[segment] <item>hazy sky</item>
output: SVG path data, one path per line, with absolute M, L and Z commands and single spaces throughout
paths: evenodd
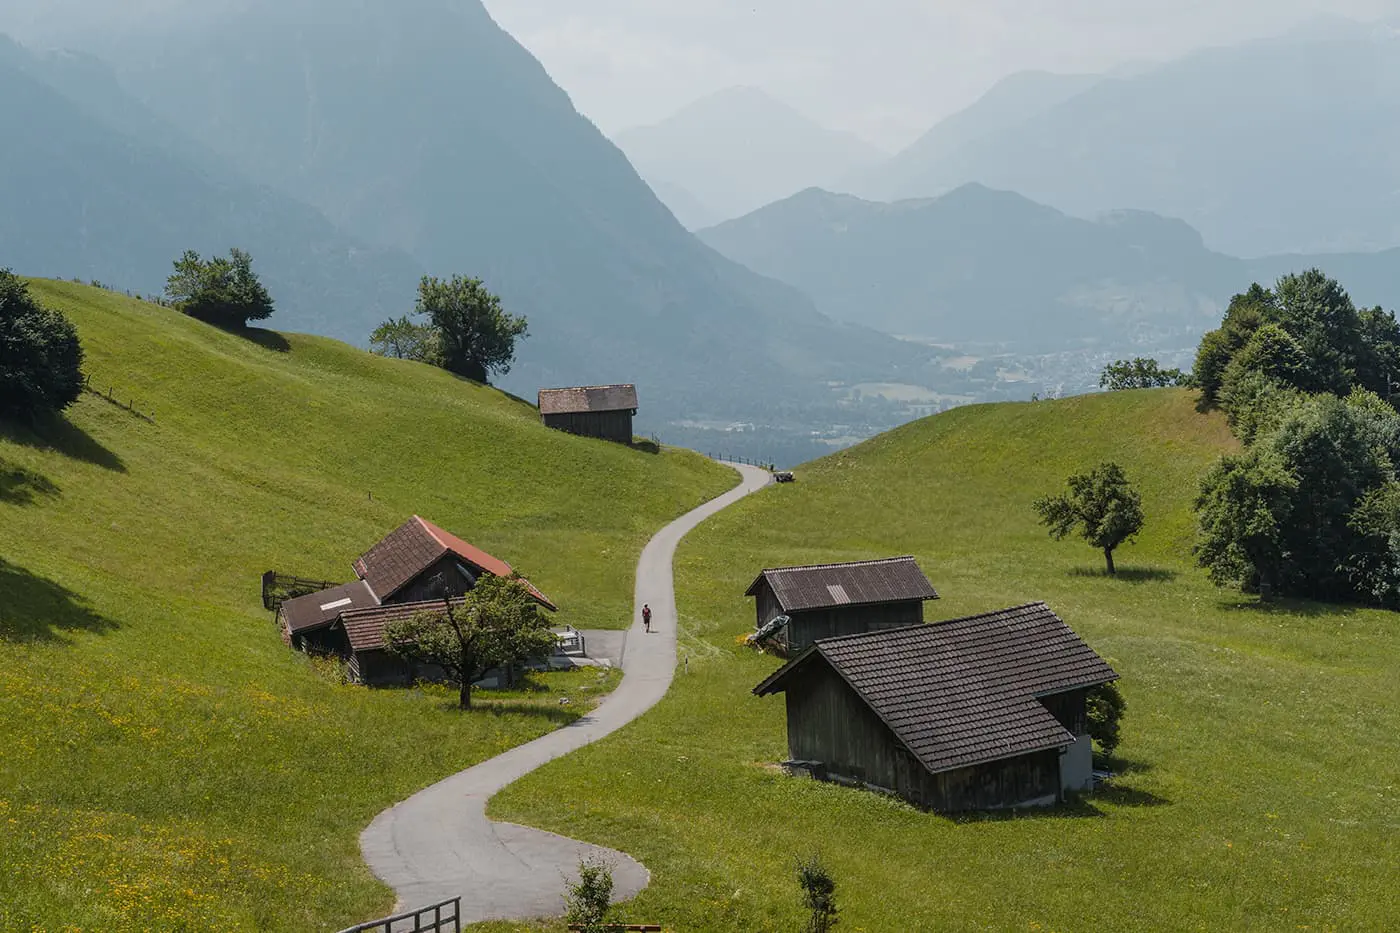
M 1277 33 L 1320 13 L 1334 13 L 1367 20 L 1400 14 L 1400 0 L 484 0 L 496 20 L 536 55 L 579 107 L 607 132 L 657 120 L 710 91 L 738 84 L 757 85 L 826 124 L 854 131 L 889 149 L 901 145 L 946 114 L 967 104 L 999 77 L 1016 70 L 1101 71 L 1127 61 L 1166 59 L 1199 47 Z
M 941 117 L 971 101 L 999 77 L 1017 70 L 1102 71 L 1124 62 L 1166 59 L 1198 47 L 1278 33 L 1320 12 L 1366 20 L 1400 15 L 1400 0 L 484 0 L 493 17 L 538 57 L 579 108 L 607 133 L 658 120 L 703 95 L 732 85 L 756 85 L 830 126 L 853 130 L 890 149 L 902 145 Z M 0 30 L 51 36 L 82 22 L 102 29 L 108 21 L 199 10 L 239 0 L 0 0 Z

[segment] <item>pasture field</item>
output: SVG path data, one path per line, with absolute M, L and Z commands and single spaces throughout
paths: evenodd
M 64 311 L 79 329 L 93 386 L 115 399 L 86 394 L 59 424 L 0 430 L 0 879 L 0 930 L 332 930 L 386 912 L 394 898 L 362 864 L 356 837 L 378 811 L 422 787 L 575 718 L 617 680 L 591 672 L 539 677 L 514 693 L 490 693 L 470 715 L 437 690 L 369 690 L 344 685 L 283 645 L 259 598 L 259 575 L 268 568 L 326 580 L 350 580 L 350 560 L 416 512 L 514 564 L 562 607 L 557 619 L 586 629 L 629 625 L 634 564 L 647 538 L 669 520 L 733 485 L 733 472 L 685 451 L 648 452 L 547 431 L 530 405 L 420 364 L 381 359 L 332 340 L 271 332 L 224 333 L 162 308 L 85 286 L 35 280 L 38 300 Z
M 1400 616 L 1390 612 L 1303 603 L 1271 604 L 1212 586 L 1192 563 L 1193 501 L 1199 474 L 1234 443 L 1222 418 L 1199 414 L 1186 390 L 1153 390 L 954 409 L 798 469 L 795 483 L 770 488 L 707 522 L 682 544 L 676 567 L 687 667 L 660 706 L 619 733 L 528 776 L 493 800 L 490 814 L 625 850 L 652 869 L 652 886 L 618 915 L 682 930 L 781 931 L 801 928 L 794 860 L 819 851 L 837 879 L 842 931 L 1390 930 L 1400 918 Z M 1044 599 L 1120 672 L 1128 709 L 1112 789 L 1061 810 L 953 818 L 927 813 L 874 793 L 784 776 L 772 766 L 786 755 L 783 699 L 753 697 L 749 691 L 780 662 L 735 644 L 753 626 L 753 606 L 741 594 L 762 567 L 879 557 L 913 553 L 943 597 L 925 608 L 930 621 Z M 1119 462 L 1143 494 L 1147 525 L 1138 542 L 1118 550 L 1119 577 L 1104 577 L 1102 556 L 1079 541 L 1050 541 L 1029 507 L 1034 497 L 1058 489 L 1068 473 L 1109 458 Z

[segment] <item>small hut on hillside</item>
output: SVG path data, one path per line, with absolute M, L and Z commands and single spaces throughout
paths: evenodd
M 1050 805 L 1063 799 L 1065 792 L 1089 789 L 1092 781 L 1092 753 L 1087 724 L 1086 696 L 1090 689 L 1117 679 L 1117 673 L 1042 602 L 950 621 L 819 640 L 753 689 L 756 696 L 785 693 L 790 766 L 806 768 L 817 778 L 867 785 L 896 794 L 918 806 L 945 811 Z
M 538 394 L 538 405 L 543 423 L 549 427 L 570 433 L 627 444 L 633 441 L 633 420 L 639 406 L 635 384 L 546 389 L 541 389 Z
M 301 651 L 338 656 L 348 662 L 352 679 L 367 684 L 407 683 L 417 679 L 431 679 L 434 672 L 410 669 L 384 649 L 383 631 L 388 622 L 426 611 L 440 612 L 446 599 L 461 600 L 483 574 L 508 577 L 514 573 L 510 565 L 416 515 L 373 546 L 352 564 L 358 580 L 333 588 L 283 601 L 276 613 L 285 643 Z M 538 604 L 552 612 L 558 608 L 529 581 L 522 581 Z
M 906 556 L 878 560 L 764 569 L 744 594 L 756 599 L 756 640 L 786 655 L 810 646 L 817 639 L 900 627 L 923 622 L 923 603 L 939 596 L 912 557 Z

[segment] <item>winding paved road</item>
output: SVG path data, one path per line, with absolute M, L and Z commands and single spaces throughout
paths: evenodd
M 568 726 L 453 775 L 379 814 L 360 837 L 363 856 L 374 873 L 394 888 L 401 909 L 410 909 L 461 895 L 464 920 L 524 919 L 562 914 L 565 882 L 574 876 L 581 857 L 600 855 L 613 866 L 615 900 L 631 899 L 648 884 L 649 872 L 627 854 L 514 824 L 491 822 L 484 813 L 488 799 L 500 790 L 540 766 L 607 735 L 641 715 L 661 699 L 670 686 L 677 664 L 677 623 L 671 559 L 681 538 L 705 519 L 771 482 L 768 471 L 736 465 L 743 479 L 738 487 L 672 522 L 648 543 L 638 563 L 633 624 L 626 639 L 621 685 L 594 710 Z M 653 633 L 643 634 L 639 609 L 644 602 L 653 608 Z

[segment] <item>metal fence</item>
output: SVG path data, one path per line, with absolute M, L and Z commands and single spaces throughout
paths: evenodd
M 462 928 L 461 909 L 461 898 L 458 897 L 422 908 L 347 928 L 339 933 L 448 933 L 461 933 Z
M 263 574 L 261 587 L 263 606 L 270 611 L 275 612 L 279 609 L 282 602 L 299 596 L 322 591 L 341 584 L 331 581 L 321 581 L 302 578 L 269 570 Z
M 740 455 L 719 454 L 707 452 L 704 455 L 710 459 L 724 462 L 737 463 L 756 467 L 773 471 L 775 467 L 774 463 L 770 461 L 762 461 Z

